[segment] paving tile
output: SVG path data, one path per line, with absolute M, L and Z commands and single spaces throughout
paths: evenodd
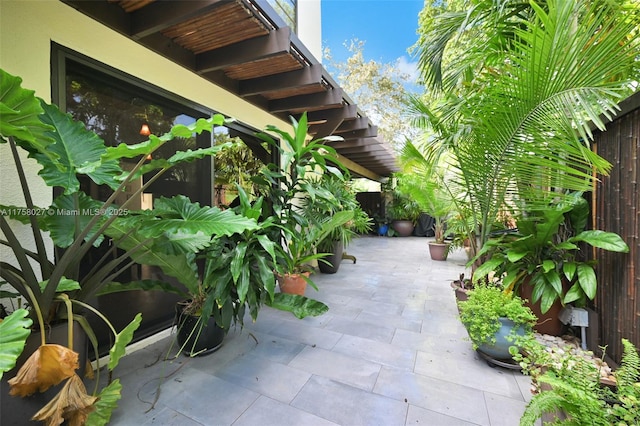
M 282 321 L 278 326 L 270 330 L 268 334 L 292 340 L 311 346 L 316 346 L 322 348 L 331 349 L 342 335 L 341 333 L 323 329 L 307 325 L 301 322 Z
M 366 323 L 370 325 L 397 328 L 399 328 L 411 331 L 421 331 L 422 325 L 422 320 L 415 318 L 409 318 L 404 315 L 404 309 L 402 315 L 394 315 L 376 314 L 369 312 L 362 312 L 356 318 L 358 322 Z
M 261 394 L 195 369 L 187 369 L 177 373 L 162 385 L 162 390 L 158 400 L 165 406 L 204 425 L 231 425 Z
M 359 299 L 355 298 L 350 302 L 349 302 L 348 306 L 360 308 L 364 312 L 368 312 L 376 314 L 399 315 L 401 314 L 403 309 L 403 305 L 399 303 L 390 303 L 386 302 L 374 301 L 367 299 Z
M 338 273 L 313 275 L 321 291 L 310 290 L 309 296 L 325 302 L 331 309 L 326 315 L 299 320 L 289 313 L 263 306 L 255 324 L 247 315 L 244 329 L 232 328 L 219 351 L 206 356 L 191 358 L 182 355 L 165 361 L 164 353 L 176 354 L 169 337 L 124 357 L 115 374 L 123 383 L 122 399 L 109 424 L 120 426 L 140 425 L 317 426 L 357 426 L 364 425 L 404 426 L 422 424 L 434 426 L 461 425 L 516 425 L 530 396 L 530 378 L 513 371 L 489 367 L 475 352 L 459 319 L 450 282 L 466 271 L 464 251 L 451 253 L 446 263 L 429 260 L 424 237 L 355 239 L 348 251 L 358 257 L 357 263 L 345 262 Z
M 441 426 L 473 426 L 478 425 L 475 423 L 467 422 L 463 420 L 436 412 L 431 410 L 427 410 L 413 405 L 409 405 L 407 417 L 406 425 L 418 425 Z
M 404 369 L 413 370 L 415 362 L 416 351 L 408 349 L 399 348 L 388 343 L 379 342 L 355 336 L 344 335 L 335 346 L 332 351 L 337 352 L 353 357 L 374 362 L 380 364 Z
M 489 418 L 483 392 L 480 390 L 446 381 L 402 370 L 383 367 L 373 392 L 400 401 L 405 401 L 414 406 L 480 425 L 490 425 Z
M 313 376 L 290 405 L 308 412 L 326 418 L 335 423 L 346 426 L 387 426 L 404 425 L 406 420 L 407 404 L 393 399 L 371 393 L 322 377 Z
M 526 406 L 526 402 L 486 392 L 485 395 L 485 400 L 487 405 L 491 426 L 510 426 L 519 424 L 521 416 Z
M 281 364 L 262 358 L 251 355 L 246 355 L 226 364 L 224 369 L 217 371 L 216 376 L 228 382 L 254 391 L 280 401 L 288 403 L 294 398 L 297 393 L 307 381 L 311 375 L 310 373 Z
M 372 362 L 319 348 L 307 347 L 289 363 L 289 366 L 303 370 L 316 375 L 328 378 L 362 389 L 370 391 L 373 387 L 380 369 L 380 365 Z
M 267 397 L 261 396 L 240 416 L 233 426 L 330 426 L 337 426 L 337 424 L 323 418 Z
M 442 357 L 442 353 L 429 353 L 418 351 L 416 359 L 415 373 L 439 379 L 485 391 L 494 393 L 523 401 L 519 385 L 514 376 L 518 372 L 498 367 L 490 367 L 486 361 L 481 359 L 476 355 L 473 359 L 457 357 Z
M 152 425 L 175 426 L 201 426 L 202 424 L 191 419 L 176 411 L 165 407 L 160 410 L 156 410 L 152 412 L 150 418 L 143 423 L 138 423 L 147 426 Z M 127 425 L 133 424 L 132 419 L 128 419 Z M 115 424 L 111 422 L 110 424 Z
M 387 325 L 382 321 L 378 321 L 377 324 L 370 322 L 360 320 L 361 316 L 360 315 L 355 319 L 351 319 L 339 317 L 335 317 L 326 324 L 326 329 L 349 335 L 356 336 L 372 340 L 389 343 L 393 337 L 396 328 Z
M 304 344 L 280 337 L 256 332 L 254 335 L 258 342 L 250 353 L 251 355 L 265 358 L 271 361 L 286 364 L 290 362 L 305 346 Z

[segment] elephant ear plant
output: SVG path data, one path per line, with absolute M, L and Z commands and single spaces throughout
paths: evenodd
M 98 393 L 98 379 L 92 395 L 87 394 L 84 384 L 75 371 L 78 367 L 78 354 L 71 348 L 47 343 L 47 326 L 65 320 L 72 335 L 71 321 L 77 321 L 83 328 L 97 355 L 97 338 L 82 313 L 91 311 L 107 323 L 114 336 L 108 366 L 109 371 L 114 369 L 141 322 L 140 314 L 120 332 L 116 331 L 108 320 L 89 303 L 92 297 L 110 289 L 163 288 L 163 283 L 147 281 L 131 285 L 117 284 L 116 279 L 133 264 L 132 256 L 148 249 L 157 240 L 173 242 L 166 247 L 179 247 L 186 252 L 211 245 L 211 235 L 202 233 L 203 226 L 220 234 L 228 234 L 256 226 L 255 220 L 238 216 L 232 212 L 213 211 L 180 198 L 165 203 L 180 203 L 188 213 L 187 220 L 164 220 L 156 210 L 129 216 L 128 203 L 141 193 L 162 174 L 177 164 L 213 155 L 228 144 L 193 151 L 177 152 L 167 159 L 145 160 L 157 149 L 177 137 L 187 137 L 225 123 L 224 117 L 217 115 L 208 120 L 198 120 L 195 124 L 174 126 L 169 133 L 138 144 L 109 147 L 94 133 L 86 130 L 83 125 L 35 96 L 34 92 L 21 87 L 21 79 L 0 69 L 0 142 L 7 145 L 14 162 L 25 205 L 1 205 L 0 226 L 2 233 L 0 243 L 8 248 L 14 259 L 0 261 L 0 278 L 26 301 L 26 308 L 15 311 L 2 329 L 1 371 L 11 370 L 29 331 L 29 321 L 36 323 L 41 331 L 41 345 L 10 381 L 12 395 L 26 396 L 66 380 L 64 387 L 33 419 L 58 424 L 66 420 L 73 424 L 106 424 L 120 396 L 121 385 L 117 379 L 111 381 Z M 33 178 L 25 173 L 20 148 L 41 166 L 39 175 L 45 185 L 62 189 L 50 205 L 43 207 L 34 204 L 31 187 Z M 111 237 L 112 249 L 85 274 L 80 274 L 80 265 L 91 247 L 99 245 L 106 237 Z M 80 190 L 80 177 L 108 187 L 113 191 L 106 201 L 95 200 Z M 145 183 L 121 205 L 114 204 L 129 183 L 145 174 Z M 57 253 L 54 261 L 50 261 L 45 236 L 47 231 Z M 129 247 L 126 236 L 139 229 L 143 238 Z M 19 233 L 24 224 L 32 235 L 33 245 L 26 243 Z M 123 159 L 134 159 L 138 162 L 130 171 L 119 166 Z M 149 253 L 165 249 L 156 245 Z

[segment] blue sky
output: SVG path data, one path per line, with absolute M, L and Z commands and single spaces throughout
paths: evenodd
M 424 0 L 322 0 L 322 37 L 323 47 L 328 46 L 331 50 L 334 60 L 340 62 L 344 61 L 349 55 L 343 44 L 355 38 L 366 42 L 364 49 L 364 55 L 366 59 L 386 63 L 397 63 L 402 71 L 413 74 L 415 67 L 415 58 L 411 58 L 406 50 L 417 41 L 416 31 L 418 23 L 418 14 L 424 5 Z

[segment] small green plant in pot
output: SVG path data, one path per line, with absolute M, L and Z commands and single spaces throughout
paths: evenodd
M 465 325 L 474 348 L 495 359 L 511 359 L 509 348 L 518 344 L 518 340 L 530 334 L 531 328 L 538 319 L 529 308 L 525 306 L 522 299 L 510 292 L 505 292 L 500 286 L 492 284 L 476 284 L 468 293 L 468 300 L 459 302 L 461 322 Z

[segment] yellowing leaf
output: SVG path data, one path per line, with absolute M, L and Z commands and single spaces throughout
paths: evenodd
M 61 425 L 66 419 L 69 426 L 80 426 L 84 425 L 88 416 L 94 409 L 94 404 L 98 398 L 88 395 L 85 387 L 80 377 L 74 373 L 67 381 L 59 393 L 44 407 L 33 416 L 32 420 L 44 421 L 48 425 Z
M 50 387 L 59 383 L 65 379 L 72 376 L 78 367 L 78 353 L 75 352 L 63 346 L 54 344 L 47 344 L 41 346 L 34 352 L 20 369 L 14 378 L 8 381 L 11 387 L 10 394 L 24 397 L 32 394 L 36 392 L 44 392 Z

